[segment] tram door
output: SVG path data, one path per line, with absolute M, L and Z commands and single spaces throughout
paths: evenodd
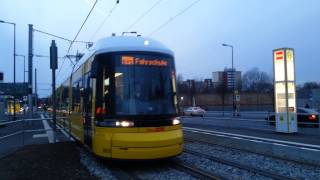
M 91 109 L 92 91 L 92 81 L 90 77 L 88 72 L 84 77 L 84 81 L 83 98 L 84 103 L 83 110 L 83 117 L 85 121 L 84 122 L 84 141 L 87 146 L 92 147 L 92 128 Z

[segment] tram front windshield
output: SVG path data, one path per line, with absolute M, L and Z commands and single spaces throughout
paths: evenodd
M 154 55 L 146 55 L 131 54 L 127 55 L 121 55 L 115 56 L 114 82 L 115 84 L 115 115 L 155 115 L 176 114 L 175 91 L 175 76 L 173 59 L 168 56 Z

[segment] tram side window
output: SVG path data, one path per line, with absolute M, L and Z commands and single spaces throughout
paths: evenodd
M 113 67 L 114 67 L 111 62 L 112 61 L 104 61 L 98 68 L 96 82 L 96 114 L 97 116 L 104 115 L 108 115 L 106 116 L 113 115 L 114 113 L 114 102 L 112 101 L 114 98 L 114 78 Z M 101 56 L 100 58 L 106 59 L 110 58 L 107 56 Z
M 60 110 L 65 111 L 65 112 L 68 111 L 68 87 L 66 86 L 62 86 L 61 89 L 61 100 L 59 106 L 60 106 Z
M 89 113 L 91 110 L 91 100 L 92 92 L 91 94 L 92 90 L 92 82 L 90 80 L 89 73 L 87 73 L 86 75 L 85 73 L 84 80 L 84 90 L 83 94 L 84 98 L 83 97 L 84 104 L 83 108 L 84 112 L 85 112 Z
M 72 111 L 75 112 L 80 112 L 80 81 L 77 81 L 73 83 L 72 88 L 72 100 L 73 98 L 72 105 Z
M 104 101 L 103 105 L 104 113 L 106 113 L 110 112 L 110 107 L 111 101 L 110 103 L 111 97 L 111 90 L 110 92 L 111 78 L 110 74 L 105 68 L 104 72 L 103 81 L 103 96 Z

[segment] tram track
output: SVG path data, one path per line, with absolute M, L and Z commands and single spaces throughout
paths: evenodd
M 196 151 L 184 148 L 184 153 L 186 153 L 199 157 L 203 158 L 219 163 L 239 169 L 247 171 L 251 173 L 257 174 L 274 179 L 281 180 L 292 180 L 295 178 L 292 178 L 281 175 L 268 171 L 264 170 L 251 166 L 241 163 L 220 158 L 219 158 L 206 154 Z
M 308 150 L 313 151 L 320 151 L 320 147 L 319 145 L 311 144 L 304 144 L 306 143 L 288 141 L 275 139 L 265 138 L 239 134 L 229 133 L 211 130 L 202 129 L 189 127 L 184 127 L 184 132 L 189 132 L 193 133 L 209 135 L 212 136 L 225 137 L 233 139 L 249 141 L 253 142 L 257 142 L 267 144 L 279 146 L 283 146 L 293 148 Z
M 224 148 L 231 149 L 237 151 L 245 152 L 247 153 L 259 155 L 267 157 L 274 159 L 282 160 L 283 161 L 290 162 L 298 164 L 302 164 L 308 166 L 318 166 L 312 163 L 309 163 L 296 160 L 292 159 L 284 158 L 284 157 L 267 154 L 257 152 L 248 150 L 246 149 L 242 149 L 234 147 L 228 146 L 223 145 L 214 143 L 209 141 L 199 140 L 201 139 L 196 139 L 188 137 L 184 137 L 184 141 L 186 142 L 193 143 L 198 143 L 205 144 L 209 146 L 221 147 Z M 217 149 L 215 149 L 218 151 L 221 151 Z
M 144 170 L 146 174 L 139 174 L 139 170 L 137 170 L 137 167 L 130 167 L 121 165 L 117 165 L 113 164 L 112 166 L 108 166 L 108 168 L 112 173 L 115 178 L 120 180 L 124 179 L 129 180 L 136 180 L 149 179 L 147 174 L 155 176 L 159 173 L 159 169 L 164 169 L 162 168 L 167 167 L 169 169 L 183 173 L 188 175 L 196 179 L 215 180 L 221 180 L 226 179 L 217 175 L 199 168 L 195 167 L 194 166 L 176 159 L 172 160 L 170 160 L 163 162 L 159 163 L 162 165 L 152 167 L 152 171 L 143 165 L 139 168 Z M 177 178 L 180 177 L 178 174 L 176 174 Z
M 196 178 L 203 179 L 220 180 L 225 179 L 220 176 L 215 174 L 213 174 L 202 169 L 195 167 L 194 166 L 187 163 L 185 163 L 179 160 L 174 160 L 176 161 L 171 161 L 170 166 L 171 164 L 171 167 L 184 172 Z
M 112 173 L 115 177 L 116 178 L 120 180 L 142 180 L 141 178 L 136 175 L 136 173 L 135 173 L 129 169 L 127 169 L 124 167 L 119 166 L 115 165 L 107 167 L 110 169 Z

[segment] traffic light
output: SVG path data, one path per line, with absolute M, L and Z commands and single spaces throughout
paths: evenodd
M 4 77 L 3 72 L 0 72 L 0 81 L 1 83 L 4 79 Z
M 57 69 L 58 65 L 57 56 L 58 58 L 57 51 L 57 47 L 54 40 L 53 39 L 50 47 L 50 68 L 53 69 Z

